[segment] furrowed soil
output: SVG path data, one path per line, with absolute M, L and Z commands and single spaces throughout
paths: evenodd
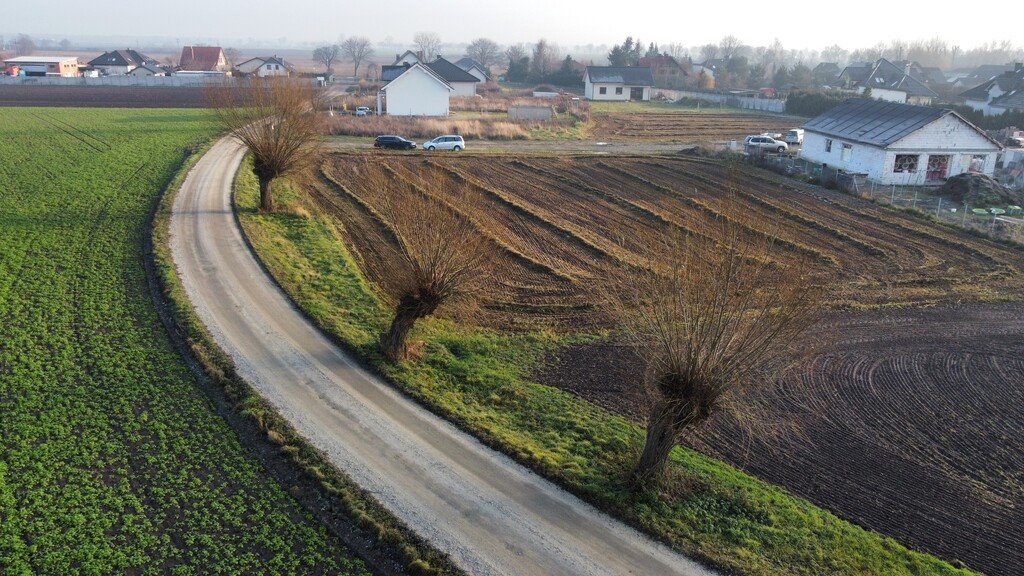
M 847 196 L 720 160 L 685 156 L 495 156 L 398 154 L 332 154 L 324 161 L 314 182 L 305 187 L 313 200 L 340 223 L 348 244 L 371 280 L 380 277 L 380 266 L 396 255 L 393 236 L 378 214 L 379 200 L 359 177 L 367 160 L 384 165 L 391 176 L 415 187 L 431 169 L 476 192 L 472 206 L 460 206 L 507 256 L 501 293 L 485 302 L 473 322 L 500 329 L 587 332 L 607 327 L 587 287 L 610 268 L 629 266 L 637 261 L 636 237 L 657 224 L 698 229 L 699 223 L 737 209 L 759 217 L 746 227 L 749 235 L 779 234 L 779 262 L 809 260 L 820 279 L 834 286 L 829 314 L 818 330 L 830 353 L 815 357 L 792 382 L 811 385 L 810 396 L 763 398 L 766 417 L 785 423 L 770 443 L 752 441 L 735 422 L 720 421 L 686 441 L 852 520 L 919 548 L 991 573 L 1019 573 L 1024 557 L 1014 544 L 1022 539 L 1024 444 L 1017 433 L 1024 418 L 1019 385 L 1024 379 L 1022 304 L 975 302 L 1019 299 L 1024 290 L 1024 251 Z M 644 398 L 634 378 L 637 362 L 612 342 L 602 341 L 558 350 L 536 376 L 541 382 L 571 391 L 632 418 L 643 419 Z
M 679 142 L 717 142 L 743 138 L 748 135 L 767 132 L 774 133 L 783 133 L 788 129 L 803 123 L 804 119 L 782 116 L 731 111 L 721 112 L 702 112 L 673 111 L 669 112 L 621 113 L 593 113 L 591 132 L 595 138 Z
M 0 525 L 0 572 L 7 574 L 366 574 L 366 567 L 289 495 L 247 450 L 195 381 L 158 318 L 144 272 L 144 246 L 154 205 L 189 154 L 218 131 L 210 116 L 193 111 L 151 111 L 0 108 Z

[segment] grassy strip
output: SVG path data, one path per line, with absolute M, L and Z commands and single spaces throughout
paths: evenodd
M 548 333 L 505 333 L 463 326 L 442 320 L 425 321 L 412 336 L 424 342 L 425 356 L 421 362 L 395 365 L 383 361 L 375 347 L 376 336 L 387 324 L 389 314 L 359 271 L 332 221 L 286 186 L 278 188 L 284 212 L 270 215 L 255 211 L 258 195 L 254 178 L 243 170 L 236 181 L 236 210 L 251 244 L 278 282 L 318 325 L 367 364 L 377 369 L 405 393 L 495 447 L 603 509 L 678 549 L 726 570 L 755 575 L 885 574 L 890 575 L 969 574 L 939 559 L 910 550 L 890 538 L 863 529 L 716 460 L 679 446 L 672 453 L 669 477 L 665 489 L 633 496 L 625 484 L 626 473 L 643 443 L 643 428 L 567 393 L 531 382 L 529 375 L 546 352 L 568 342 Z
M 430 547 L 344 474 L 331 465 L 324 455 L 305 440 L 236 372 L 233 361 L 216 343 L 192 308 L 173 263 L 169 243 L 170 217 L 174 199 L 190 169 L 200 157 L 198 153 L 189 160 L 170 185 L 155 213 L 152 231 L 153 254 L 157 275 L 173 321 L 185 343 L 208 375 L 221 389 L 233 407 L 261 431 L 311 479 L 321 487 L 338 506 L 343 520 L 355 538 L 348 538 L 382 573 L 435 575 L 461 573 L 444 554 Z M 372 547 L 359 546 L 359 541 L 372 543 Z

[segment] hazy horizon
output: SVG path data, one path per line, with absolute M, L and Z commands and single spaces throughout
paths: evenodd
M 39 2 L 15 4 L 6 9 L 2 34 L 9 37 L 19 33 L 51 38 L 91 38 L 95 41 L 132 39 L 181 44 L 197 42 L 245 45 L 301 46 L 357 34 L 378 42 L 411 45 L 414 33 L 422 31 L 436 32 L 446 44 L 459 44 L 484 36 L 503 44 L 534 41 L 542 37 L 564 46 L 611 45 L 630 35 L 645 42 L 676 43 L 692 46 L 718 42 L 723 36 L 734 35 L 747 45 L 768 45 L 778 38 L 786 48 L 819 49 L 835 43 L 852 50 L 898 39 L 907 42 L 937 37 L 967 49 L 994 41 L 1014 40 L 1018 21 L 1013 18 L 957 21 L 955 38 L 942 32 L 949 29 L 949 14 L 940 10 L 915 14 L 913 23 L 877 17 L 891 12 L 891 2 L 863 0 L 856 10 L 846 10 L 834 26 L 826 10 L 813 5 L 798 7 L 740 0 L 720 7 L 690 6 L 674 3 L 652 3 L 648 9 L 625 10 L 620 3 L 598 0 L 590 2 L 558 2 L 527 0 L 501 5 L 463 0 L 438 0 L 432 3 L 410 0 L 392 0 L 386 12 L 306 0 L 290 1 L 285 17 L 273 9 L 252 9 L 253 3 L 240 0 L 223 0 L 217 3 L 186 0 L 125 12 L 121 1 L 95 0 L 89 4 L 90 13 L 118 15 L 117 19 L 91 18 L 81 13 L 80 3 L 69 0 L 44 0 Z

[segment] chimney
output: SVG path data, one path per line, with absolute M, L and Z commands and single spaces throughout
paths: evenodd
M 912 63 L 908 60 L 905 65 L 905 75 L 910 75 L 911 73 Z

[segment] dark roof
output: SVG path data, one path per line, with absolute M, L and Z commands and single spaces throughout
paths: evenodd
M 453 63 L 460 68 L 467 71 L 474 66 L 478 68 L 482 71 L 486 71 L 486 68 L 478 62 L 473 59 L 469 57 L 464 57 Z
M 141 66 L 147 64 L 156 64 L 156 60 L 131 49 L 111 51 L 107 52 L 99 56 L 88 62 L 89 66 Z
M 1024 86 L 1022 88 L 1008 93 L 997 98 L 992 101 L 991 105 L 1009 109 L 1020 110 L 1024 110 Z
M 969 99 L 982 100 L 988 101 L 990 91 L 993 86 L 997 86 L 1003 92 L 1010 92 L 1024 89 L 1024 68 L 1005 72 L 985 82 L 980 85 L 961 93 L 961 97 Z
M 409 68 L 409 65 L 385 65 L 381 67 L 381 74 L 380 79 L 384 82 L 389 82 L 395 79 Z
M 947 114 L 956 114 L 952 111 L 933 107 L 912 105 L 861 98 L 854 98 L 845 101 L 836 107 L 804 124 L 803 129 L 852 141 L 868 144 L 884 148 Z
M 874 65 L 870 63 L 851 63 L 842 71 L 841 76 L 847 79 L 852 83 L 858 83 L 867 79 L 870 75 Z
M 625 67 L 599 66 L 587 66 L 586 73 L 589 77 L 591 82 L 612 83 L 619 83 L 627 85 L 640 86 L 654 86 L 653 74 L 650 67 L 641 67 L 637 66 Z
M 412 65 L 383 66 L 382 71 L 382 80 L 384 80 L 383 76 L 384 72 L 383 68 L 388 68 L 399 71 L 390 80 L 386 80 L 387 84 L 381 89 L 386 91 L 389 84 L 410 69 L 418 67 L 447 87 L 451 90 L 452 88 L 449 83 L 441 76 L 427 65 L 420 63 L 416 63 Z M 477 80 L 473 77 L 475 82 Z
M 900 67 L 881 57 L 877 62 L 866 79 L 857 82 L 858 87 L 869 87 L 873 89 L 886 89 L 906 92 L 910 96 L 926 96 L 937 97 L 937 94 L 920 80 L 907 73 L 908 63 L 904 62 L 904 66 Z
M 921 79 L 930 84 L 943 85 L 948 84 L 948 81 L 945 75 L 939 67 L 920 67 Z
M 181 70 L 190 71 L 212 71 L 216 70 L 223 50 L 219 47 L 209 46 L 183 46 L 179 62 L 179 66 Z
M 478 78 L 447 60 L 443 58 L 439 57 L 434 61 L 425 65 L 448 83 L 455 82 L 479 82 Z

